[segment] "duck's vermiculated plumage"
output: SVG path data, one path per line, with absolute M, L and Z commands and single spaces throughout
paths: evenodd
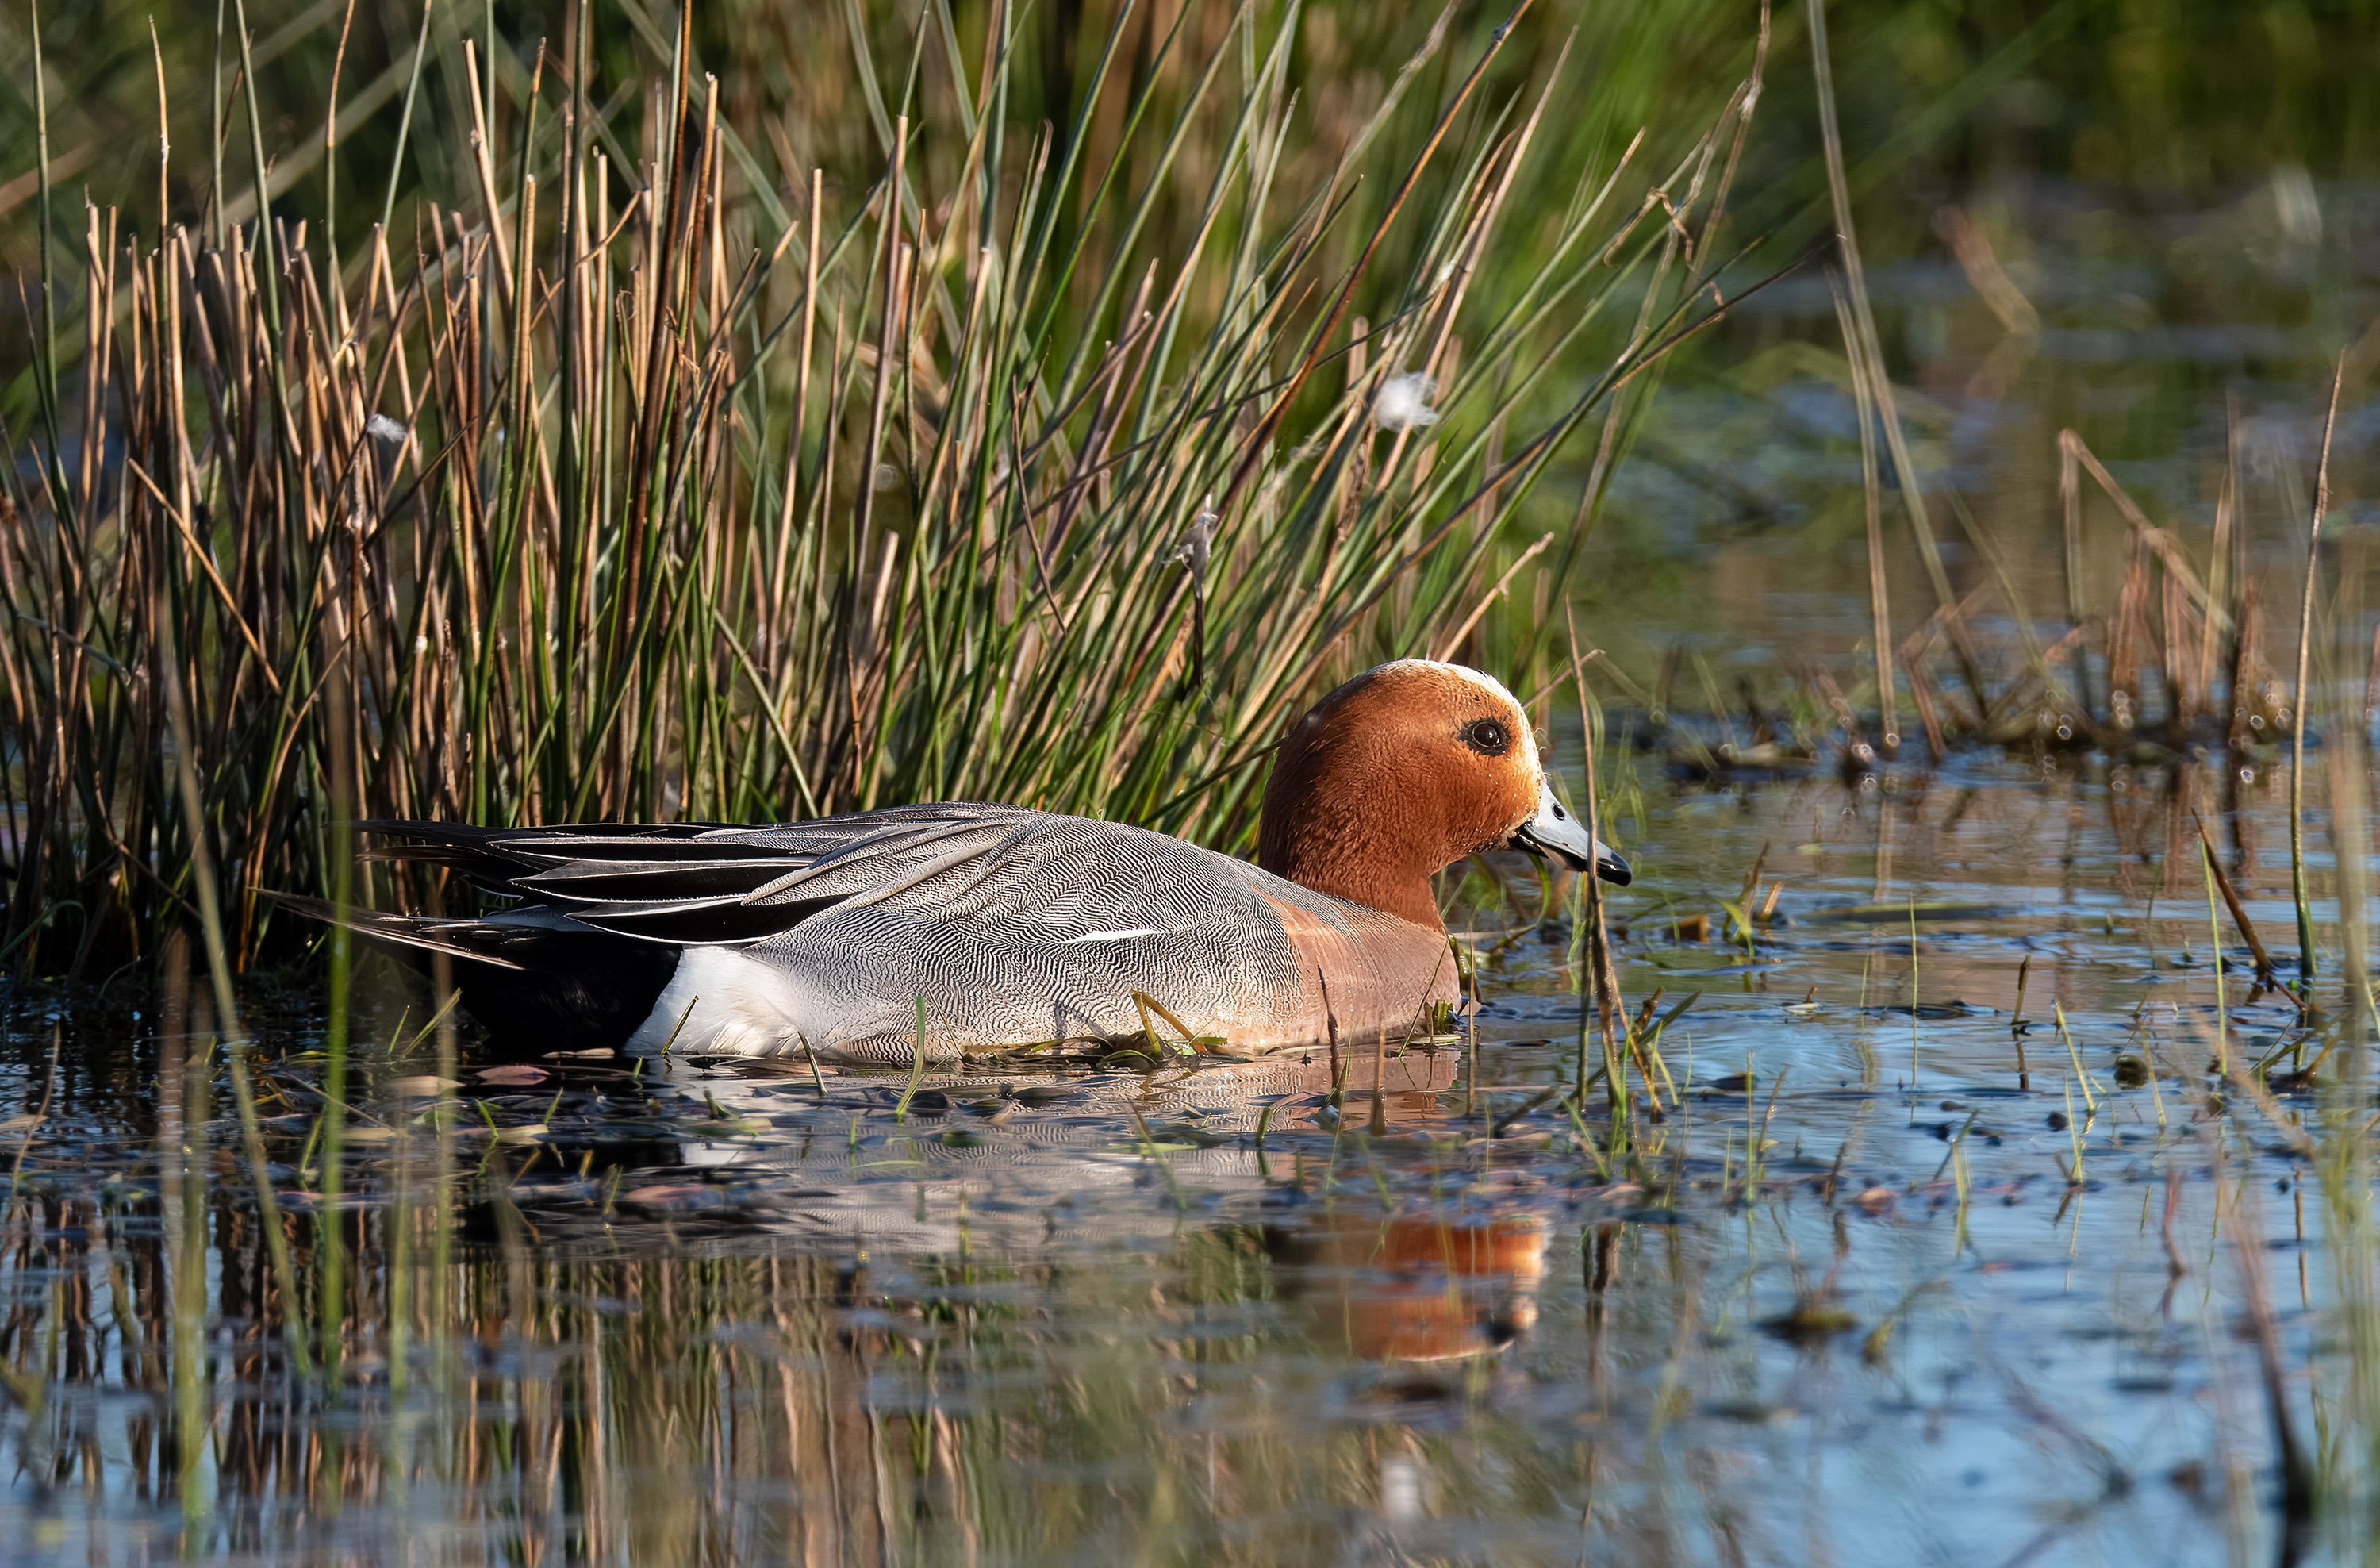
M 1476 671 L 1411 659 L 1380 666 L 1329 695 L 1286 734 L 1263 801 L 1258 867 L 1146 829 L 1001 805 L 953 803 L 903 807 L 781 826 L 613 825 L 498 829 L 410 821 L 366 823 L 386 857 L 450 867 L 514 906 L 483 918 L 410 918 L 290 901 L 319 918 L 342 918 L 370 937 L 450 955 L 470 1011 L 505 1035 L 687 1052 L 798 1053 L 892 1064 L 1066 1040 L 1132 1039 L 1148 1025 L 1143 997 L 1192 1030 L 1252 1052 L 1341 1040 L 1354 1052 L 1405 1035 L 1457 993 L 1454 967 L 1430 889 L 1434 872 L 1478 848 L 1514 843 L 1624 883 L 1629 869 L 1563 809 L 1547 783 L 1524 711 L 1502 686 Z
M 469 1009 L 491 1025 L 531 1020 L 624 1038 L 632 1048 L 759 1053 L 812 1049 L 844 1059 L 905 1064 L 916 1051 L 917 999 L 924 998 L 927 1054 L 940 1056 L 1058 1039 L 1129 1039 L 1143 1028 L 1134 991 L 1146 993 L 1192 1028 L 1249 1051 L 1403 1033 L 1457 991 L 1442 933 L 1301 887 L 1237 859 L 1145 829 L 1000 805 L 944 802 L 771 827 L 613 826 L 481 829 L 422 822 L 370 822 L 385 856 L 446 864 L 520 906 L 476 921 L 364 917 L 366 933 L 453 954 Z

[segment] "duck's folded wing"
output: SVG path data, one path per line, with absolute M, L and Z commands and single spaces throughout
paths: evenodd
M 939 876 L 960 885 L 985 872 L 1048 817 L 1019 808 L 972 803 L 951 803 L 864 813 L 778 826 L 599 824 L 508 829 L 417 821 L 369 821 L 358 825 L 379 841 L 373 857 L 448 866 L 498 896 L 526 898 L 597 930 L 676 945 L 738 944 L 776 935 L 831 907 L 880 902 Z

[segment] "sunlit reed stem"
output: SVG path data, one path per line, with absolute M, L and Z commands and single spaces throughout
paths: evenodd
M 1574 1095 L 1582 1104 L 1590 1080 L 1588 1052 L 1591 1036 L 1591 1001 L 1594 991 L 1587 952 L 1586 879 L 1582 877 L 1573 883 L 1571 904 L 1572 939 L 1570 944 L 1570 961 L 1576 968 L 1575 989 L 1579 1001 L 1577 1032 L 1574 1051 Z
M 1883 748 L 1889 752 L 1899 746 L 1896 686 L 1883 534 L 1881 485 L 1875 428 L 1876 414 L 1858 330 L 1836 272 L 1829 266 L 1827 274 L 1845 346 L 1860 434 L 1875 666 Z
M 2064 1109 L 2064 1117 L 2070 1136 L 2071 1163 L 2070 1184 L 2079 1187 L 2083 1180 L 2083 1149 L 2082 1122 L 2075 1116 L 2073 1110 L 2072 1079 L 2060 1084 Z
M 1602 1041 L 1615 1156 L 1622 1149 L 1633 1120 L 1627 1077 L 1627 1064 L 1615 1040 L 1615 1014 L 1624 1022 L 1624 1006 L 1621 1004 L 1609 975 L 1609 940 L 1604 919 L 1600 878 L 1593 866 L 1579 874 L 1585 886 L 1587 969 L 1582 978 L 1582 1011 L 1586 987 L 1591 983 L 1595 992 L 1597 1025 Z M 1573 618 L 1568 626 L 1573 679 L 1580 701 L 1587 821 L 1590 842 L 1600 843 L 1599 798 L 1596 768 L 1596 729 L 1593 699 L 1584 677 L 1584 658 L 1580 650 Z
M 2328 502 L 2330 452 L 2346 357 L 2342 350 L 2336 368 L 2326 416 L 2309 532 L 2293 706 L 2292 757 L 2289 807 L 2292 887 L 2299 932 L 2301 988 L 2308 1003 L 2316 969 L 2313 931 L 2302 841 L 2302 796 L 2305 729 L 2310 700 L 2310 658 L 2315 610 L 2321 530 Z
M 389 173 L 380 221 L 381 229 L 384 234 L 393 223 L 394 207 L 405 161 L 422 71 L 429 55 L 429 34 L 435 0 L 423 0 L 421 19 L 403 101 L 395 143 L 389 161 Z
M 453 1387 L 455 1365 L 452 1299 L 450 1293 L 450 1251 L 454 1220 L 452 1187 L 455 1146 L 454 1102 L 442 1094 L 433 1111 L 436 1137 L 433 1159 L 432 1202 L 430 1217 L 431 1258 L 428 1322 L 434 1347 L 434 1392 L 443 1394 Z M 438 1017 L 438 1076 L 450 1080 L 456 1076 L 457 1044 L 453 1017 L 451 978 L 443 961 L 432 969 L 433 981 L 448 1000 L 443 1003 Z
M 2088 1113 L 2095 1115 L 2098 1108 L 2091 1077 L 2080 1061 L 2079 1051 L 2072 1039 L 2059 1002 L 2052 1003 L 2057 1030 L 2069 1053 L 2076 1082 L 2081 1088 Z
M 328 934 L 329 962 L 320 1192 L 316 1228 L 319 1266 L 319 1346 L 327 1380 L 337 1381 L 345 1304 L 345 1247 L 341 1219 L 352 980 L 352 933 L 346 920 L 353 903 L 354 857 L 347 823 L 354 816 L 353 760 L 356 740 L 349 722 L 354 711 L 346 683 L 349 668 L 345 648 L 329 658 L 329 689 L 333 716 L 331 753 L 331 828 L 325 837 L 330 846 L 334 920 Z
M 1921 991 L 1917 924 L 1912 886 L 1908 904 L 1910 947 L 1912 963 L 1910 991 L 1911 1044 L 1911 1071 L 1910 1087 L 1912 1092 L 1917 1088 L 1919 1078 L 1919 1013 Z M 1880 803 L 1879 811 L 1888 808 Z
M 355 0 L 346 0 L 326 94 L 327 105 L 323 128 L 324 223 L 325 253 L 333 266 L 328 280 L 334 290 L 343 297 L 336 268 L 339 258 L 336 220 L 338 209 L 336 177 L 337 156 L 338 87 L 355 12 Z M 334 324 L 344 327 L 344 320 L 336 320 Z
M 2205 879 L 2210 918 L 2210 947 L 2213 962 L 2216 1001 L 2216 1074 L 2220 1078 L 2228 1078 L 2228 1007 L 2225 995 L 2225 970 L 2212 851 L 2202 832 L 2201 840 L 2202 862 Z
M 2362 1428 L 2360 1446 L 2339 1439 L 2320 1445 L 2329 1485 L 2343 1495 L 2357 1487 L 2361 1507 L 2372 1507 L 2371 1478 L 2380 1473 L 2380 1291 L 2375 1291 L 2375 1234 L 2372 1202 L 2367 1039 L 2376 1021 L 2369 966 L 2369 784 L 2372 753 L 2363 726 L 2341 724 L 2331 748 L 2329 787 L 2331 831 L 2338 879 L 2339 927 L 2346 992 L 2338 1072 L 2323 1091 L 2322 1138 L 2315 1164 L 2327 1213 L 2325 1226 L 2349 1353 L 2347 1415 Z
M 1972 1184 L 1964 1152 L 1965 1132 L 1963 1127 L 1953 1143 L 1951 1153 L 1957 1196 L 1953 1258 L 1962 1256 L 1967 1246 L 1968 1222 Z
M 202 1473 L 208 1426 L 202 1383 L 209 1363 L 207 1260 L 209 1221 L 207 1169 L 211 1141 L 205 1130 L 212 1117 L 210 1045 L 188 1052 L 183 1088 L 180 1223 L 175 1282 L 175 1381 L 178 1487 L 184 1521 L 186 1548 L 196 1546 L 188 1533 L 202 1528 L 210 1504 Z
M 386 1357 L 388 1395 L 393 1416 L 403 1410 L 408 1388 L 408 1366 L 413 1294 L 411 1236 L 415 1217 L 411 1209 L 410 1174 L 413 1119 L 408 1115 L 398 1121 L 398 1135 L 395 1141 L 393 1178 L 383 1221 L 388 1234 Z M 446 1090 L 442 1086 L 432 1106 L 443 1100 Z M 399 1420 L 392 1423 L 393 1431 L 403 1427 Z
M 927 1051 L 927 1000 L 921 993 L 916 1000 L 916 1029 L 911 1073 L 894 1111 L 895 1124 L 904 1123 L 921 1082 Z M 1156 1046 L 1152 1038 L 1152 1050 L 1160 1052 L 1156 1065 L 1162 1066 L 1161 1049 Z

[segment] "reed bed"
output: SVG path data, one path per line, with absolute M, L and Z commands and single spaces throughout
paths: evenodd
M 666 79 L 599 106 L 591 93 L 595 28 L 575 8 L 567 35 L 538 60 L 500 146 L 479 44 L 466 38 L 453 95 L 472 105 L 473 182 L 336 246 L 327 225 L 172 212 L 62 211 L 44 178 L 42 211 L 82 273 L 42 280 L 39 428 L 20 443 L 6 504 L 0 802 L 17 824 L 5 943 L 19 973 L 92 975 L 138 956 L 197 912 L 201 861 L 222 880 L 224 939 L 235 964 L 287 946 L 259 893 L 277 888 L 438 908 L 443 890 L 355 862 L 343 822 L 358 818 L 775 820 L 921 798 L 998 798 L 1143 822 L 1228 846 L 1248 840 L 1266 748 L 1296 706 L 1355 668 L 1397 654 L 1470 655 L 1547 687 L 1555 663 L 1530 614 L 1567 578 L 1593 513 L 1531 543 L 1515 528 L 1528 496 L 1613 392 L 1714 314 L 1712 249 L 1755 84 L 1655 168 L 1643 140 L 1563 173 L 1572 198 L 1535 271 L 1494 293 L 1472 286 L 1557 91 L 1488 92 L 1503 28 L 1456 62 L 1419 143 L 1367 153 L 1448 40 L 1438 29 L 1318 185 L 1276 186 L 1295 127 L 1283 73 L 1293 33 L 1245 11 L 1162 118 L 1118 64 L 1121 19 L 1068 132 L 1009 128 L 1010 15 L 978 62 L 946 55 L 957 123 L 895 121 L 877 183 L 838 207 L 812 170 L 800 206 L 776 222 L 680 26 Z M 1347 228 L 1351 189 L 1384 157 L 1395 186 L 1366 230 Z M 251 93 L 214 104 L 217 155 L 243 111 L 253 148 L 264 109 Z M 918 148 L 948 135 L 965 148 L 947 184 L 927 184 Z M 1144 235 L 1160 201 L 1200 213 L 1185 235 Z M 1084 161 L 1093 119 L 1121 115 L 1100 165 Z

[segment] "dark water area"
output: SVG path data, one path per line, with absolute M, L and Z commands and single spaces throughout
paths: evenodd
M 218 1112 L 160 1153 L 157 1017 L 86 1000 L 55 1015 L 18 997 L 0 1077 L 17 1198 L 0 1272 L 0 1352 L 17 1382 L 1 1434 L 0 1537 L 6 1561 L 508 1562 L 2221 1562 L 2278 1555 L 2287 1507 L 2262 1361 L 2268 1343 L 2298 1444 L 2353 1445 L 2371 1273 L 2361 1165 L 2331 1155 L 2371 1096 L 2327 972 L 2310 1029 L 2223 917 L 2220 980 L 2192 813 L 2203 813 L 2260 934 L 2292 961 L 2285 772 L 1975 757 L 1846 785 L 1830 768 L 1758 786 L 1681 784 L 1652 756 L 1613 795 L 1644 877 L 1612 904 L 1627 995 L 1693 1003 L 1658 1041 L 1676 1094 L 1619 1154 L 1600 1088 L 1572 1109 L 1580 1014 L 1568 924 L 1518 859 L 1462 886 L 1484 1004 L 1470 1032 L 1386 1056 L 1382 1127 L 1372 1130 L 1369 1053 L 1350 1049 L 1337 1107 L 1329 1061 L 929 1077 L 903 1110 L 905 1075 L 567 1055 L 567 1042 L 463 1042 L 454 1083 L 393 994 L 359 1046 L 338 1208 L 321 1193 L 319 1036 L 300 1009 L 260 1027 L 253 1075 L 300 1305 L 281 1299 L 224 1072 L 208 1068 Z M 285 1333 L 319 1346 L 332 1235 L 340 1246 L 335 1372 L 292 1367 Z M 2327 857 L 2314 855 L 2315 921 L 2335 956 Z M 2288 1076 L 2331 1045 L 2313 1092 Z

